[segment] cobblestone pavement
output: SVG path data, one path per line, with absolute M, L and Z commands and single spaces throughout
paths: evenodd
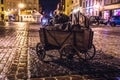
M 72 60 L 74 61 L 61 60 L 59 59 L 59 55 L 57 50 L 55 50 L 47 51 L 47 54 L 45 59 L 48 61 L 44 62 L 41 62 L 38 58 L 36 54 L 35 48 L 37 43 L 39 42 L 39 35 L 36 29 L 40 26 L 34 26 L 35 30 L 31 25 L 31 28 L 29 32 L 29 65 L 30 63 L 29 70 L 31 72 L 29 72 L 31 76 L 30 75 L 31 80 L 119 80 L 120 78 L 120 57 L 120 53 L 119 55 L 120 50 L 119 48 L 120 44 L 119 42 L 120 38 L 119 33 L 120 35 L 120 27 L 106 27 L 92 28 L 94 32 L 94 37 L 93 41 L 95 46 L 96 46 L 97 51 L 96 55 L 94 59 L 89 61 L 84 61 L 76 59 Z
M 119 50 L 120 42 L 119 44 L 120 36 L 120 27 L 108 27 L 102 28 L 104 27 L 98 28 L 93 28 L 93 29 L 95 33 L 94 37 L 94 41 L 93 41 L 96 47 L 97 51 L 97 53 L 94 59 L 94 60 L 84 62 L 84 61 L 76 59 L 76 58 L 72 61 L 65 60 L 61 60 L 57 57 L 59 57 L 58 51 L 56 50 L 47 51 L 46 62 L 41 62 L 36 54 L 35 48 L 37 43 L 41 41 L 38 39 L 40 39 L 38 31 L 40 27 L 39 25 L 29 25 L 26 23 L 18 23 L 14 24 L 11 24 L 11 26 L 1 27 L 0 35 L 0 80 L 26 80 L 28 79 L 33 80 L 89 80 L 119 80 L 120 78 L 120 53 L 119 55 L 120 49 Z M 29 26 L 29 31 L 28 29 Z
M 27 27 L 28 25 L 25 23 L 18 23 L 16 24 L 10 23 L 10 25 L 8 25 L 0 27 L 1 28 L 0 31 L 1 29 L 0 33 L 1 31 L 0 36 L 0 80 L 13 80 L 26 79 L 28 78 L 27 74 L 28 76 L 27 69 L 27 64 L 28 66 L 27 61 L 28 61 L 27 58 L 28 54 L 27 56 L 27 37 L 28 39 L 27 34 L 28 36 Z

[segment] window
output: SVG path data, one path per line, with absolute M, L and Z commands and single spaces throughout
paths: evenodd
M 97 0 L 95 0 L 94 4 L 97 5 Z
M 83 2 L 83 8 L 85 8 L 85 2 Z
M 80 6 L 82 6 L 82 0 L 80 0 Z
M 4 11 L 4 9 L 5 8 L 1 7 L 1 10 Z
M 99 4 L 102 5 L 102 0 L 99 0 Z
M 72 0 L 72 4 L 73 2 L 73 0 Z
M 113 2 L 110 0 L 105 0 L 104 4 L 107 5 L 107 4 L 111 4 Z
M 5 3 L 3 2 L 5 1 L 1 0 L 1 4 Z
M 116 3 L 120 2 L 119 0 L 112 0 L 112 3 Z
M 92 0 L 92 7 L 94 4 L 94 0 Z
M 90 2 L 90 6 L 92 6 L 92 2 L 93 4 L 92 0 L 90 0 L 89 4 Z
M 88 1 L 86 1 L 86 8 L 88 5 Z
M 90 0 L 87 1 L 87 5 L 89 8 L 90 4 Z

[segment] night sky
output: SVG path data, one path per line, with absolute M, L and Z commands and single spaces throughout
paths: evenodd
M 56 9 L 57 3 L 58 5 L 59 0 L 39 0 L 40 3 L 42 7 L 43 12 L 44 12 L 48 13 L 52 11 L 52 12 Z

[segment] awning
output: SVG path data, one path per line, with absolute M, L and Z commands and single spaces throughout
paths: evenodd
M 18 14 L 18 12 L 16 11 L 10 11 L 9 14 Z
M 31 11 L 21 11 L 20 14 L 23 15 L 30 15 L 31 13 Z

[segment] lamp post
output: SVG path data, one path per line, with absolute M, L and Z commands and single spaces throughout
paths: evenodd
M 18 10 L 19 17 L 19 21 L 22 21 L 21 10 L 22 9 L 26 6 L 22 3 L 20 3 L 18 4 L 19 12 Z

